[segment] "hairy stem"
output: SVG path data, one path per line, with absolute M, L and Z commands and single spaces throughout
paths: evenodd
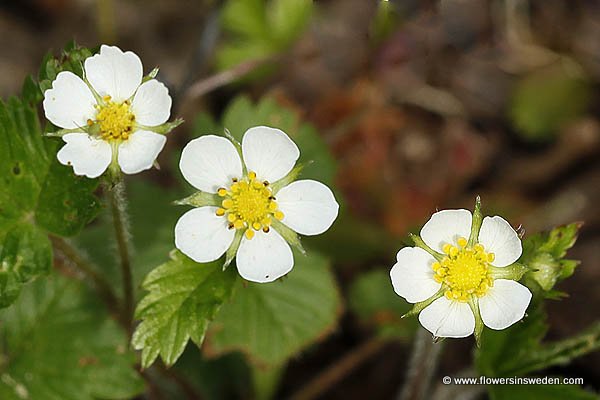
M 419 328 L 415 336 L 413 347 L 413 351 L 404 384 L 398 396 L 398 400 L 420 400 L 427 399 L 429 394 L 432 378 L 436 369 L 442 347 L 441 343 L 434 343 L 430 334 L 426 329 Z
M 321 396 L 329 390 L 334 385 L 368 359 L 380 351 L 387 342 L 379 338 L 375 337 L 368 340 L 345 355 L 319 374 L 307 384 L 289 398 L 291 400 L 307 400 L 316 398 Z
M 109 191 L 110 202 L 115 233 L 120 261 L 123 286 L 123 304 L 122 313 L 128 332 L 132 334 L 133 306 L 133 284 L 130 255 L 129 242 L 129 226 L 126 213 L 125 185 L 121 177 Z

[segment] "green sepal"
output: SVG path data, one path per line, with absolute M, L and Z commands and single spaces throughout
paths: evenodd
M 418 247 L 426 251 L 431 255 L 438 261 L 440 261 L 445 257 L 444 254 L 438 252 L 432 249 L 424 242 L 420 236 L 409 232 L 409 236 L 411 240 L 412 240 L 416 247 Z
M 476 198 L 475 205 L 472 217 L 472 222 L 470 235 L 468 241 L 468 246 L 471 247 L 475 245 L 478 241 L 480 231 L 483 219 L 483 216 L 481 212 L 481 199 L 479 195 Z
M 426 300 L 419 302 L 415 303 L 412 309 L 408 312 L 401 316 L 401 318 L 412 317 L 410 316 L 416 315 L 422 311 L 425 308 L 438 299 L 444 295 L 445 288 L 442 286 L 438 292 Z
M 236 232 L 232 243 L 226 252 L 226 259 L 223 265 L 223 271 L 227 269 L 227 268 L 235 257 L 238 249 L 240 245 L 244 232 L 244 231 L 240 229 L 235 231 Z
M 468 303 L 475 318 L 475 325 L 474 334 L 476 342 L 476 345 L 478 348 L 481 347 L 481 335 L 483 331 L 484 325 L 481 316 L 478 302 L 478 298 L 475 296 L 471 296 Z
M 271 184 L 272 193 L 276 194 L 279 190 L 288 185 L 297 179 L 303 169 L 306 164 L 298 164 L 283 178 Z M 313 163 L 312 162 L 306 163 L 308 164 Z
M 525 275 L 526 283 L 530 286 L 538 286 L 545 292 L 550 292 L 558 282 L 571 276 L 576 268 L 580 263 L 578 260 L 564 259 L 569 248 L 573 246 L 578 236 L 578 232 L 583 224 L 579 222 L 557 227 L 548 232 L 544 232 L 533 235 L 523 241 L 523 254 L 518 262 L 529 266 L 529 272 Z
M 188 205 L 196 207 L 213 206 L 219 206 L 221 202 L 219 195 L 205 192 L 199 191 L 192 195 L 187 197 L 183 199 L 177 200 L 172 203 L 175 205 Z
M 297 249 L 305 256 L 306 252 L 303 247 L 301 243 L 300 239 L 297 233 L 276 219 L 272 219 L 272 223 L 271 228 L 275 229 L 289 244 Z
M 81 128 L 77 127 L 79 128 L 67 129 L 61 129 L 57 131 L 53 132 L 45 132 L 43 135 L 47 137 L 61 137 L 67 134 L 72 133 L 80 133 L 83 131 L 87 133 L 87 128 L 83 128 L 82 126 Z
M 143 83 L 153 79 L 158 75 L 159 71 L 159 67 L 155 67 L 152 71 L 145 76 L 143 77 L 142 82 Z
M 230 131 L 228 128 L 224 128 L 223 131 L 223 135 L 232 143 L 238 154 L 241 160 L 244 160 L 241 143 L 240 143 Z M 249 171 L 248 171 L 246 166 L 244 162 L 242 164 L 242 173 L 245 177 L 247 175 Z
M 495 279 L 507 279 L 517 281 L 521 279 L 525 273 L 529 271 L 529 267 L 519 263 L 514 263 L 510 265 L 505 267 L 499 267 L 489 266 L 490 272 L 494 280 Z
M 167 134 L 180 125 L 185 121 L 181 118 L 178 118 L 174 120 L 175 121 L 165 123 L 161 125 L 152 127 L 147 126 L 143 125 L 137 125 L 138 128 L 156 133 L 161 134 Z

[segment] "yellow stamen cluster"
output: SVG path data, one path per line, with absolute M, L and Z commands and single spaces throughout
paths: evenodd
M 486 293 L 493 284 L 493 280 L 490 273 L 489 264 L 494 261 L 495 257 L 493 253 L 486 253 L 484 248 L 481 244 L 477 244 L 471 247 L 467 246 L 467 240 L 461 237 L 457 241 L 458 247 L 446 243 L 443 247 L 443 251 L 445 255 L 441 262 L 437 262 L 433 263 L 432 267 L 435 273 L 433 278 L 438 282 L 443 283 L 446 287 L 445 295 L 448 299 L 463 302 L 467 302 L 474 295 L 480 297 L 486 294 Z
M 244 233 L 247 239 L 252 239 L 254 236 L 254 231 L 262 230 L 265 232 L 269 232 L 273 217 L 278 220 L 283 219 L 284 215 L 278 208 L 269 183 L 265 181 L 263 182 L 257 181 L 255 172 L 249 172 L 246 178 L 240 180 L 234 179 L 230 189 L 220 188 L 217 192 L 219 196 L 224 198 L 221 203 L 222 207 L 218 208 L 216 212 L 216 216 L 226 216 L 230 229 L 245 229 Z
M 136 116 L 132 113 L 129 101 L 118 103 L 113 102 L 110 96 L 103 97 L 104 104 L 100 105 L 96 105 L 97 111 L 96 118 L 96 122 L 99 126 L 102 139 L 107 140 L 127 140 L 133 131 Z M 88 119 L 88 125 L 93 125 L 94 121 Z

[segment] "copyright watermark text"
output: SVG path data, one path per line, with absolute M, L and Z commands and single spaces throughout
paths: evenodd
M 575 385 L 583 385 L 584 381 L 583 378 L 563 377 L 516 377 L 488 377 L 483 375 L 478 377 L 456 377 L 444 376 L 442 379 L 443 384 L 448 385 L 529 385 L 558 385 L 562 384 Z

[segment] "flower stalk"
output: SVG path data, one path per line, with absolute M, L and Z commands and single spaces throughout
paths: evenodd
M 413 351 L 407 371 L 406 379 L 397 398 L 399 400 L 418 400 L 427 399 L 430 389 L 432 378 L 436 369 L 443 346 L 441 342 L 435 342 L 432 338 L 431 334 L 425 329 L 418 329 L 414 338 Z
M 121 177 L 109 190 L 109 196 L 113 222 L 115 230 L 115 236 L 117 244 L 120 262 L 123 286 L 123 297 L 122 316 L 128 331 L 131 335 L 133 316 L 133 282 L 131 266 L 129 243 L 129 226 L 127 218 L 126 209 L 125 184 Z

